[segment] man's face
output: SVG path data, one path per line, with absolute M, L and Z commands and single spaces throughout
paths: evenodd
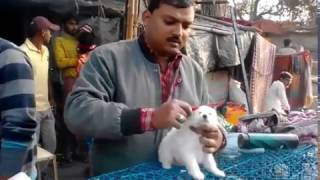
M 51 31 L 48 29 L 42 31 L 42 36 L 44 40 L 44 43 L 48 45 L 52 36 Z
M 282 81 L 287 89 L 288 88 L 289 88 L 292 82 L 292 79 L 290 78 L 284 78 L 286 79 L 282 79 Z
M 151 46 L 152 50 L 156 53 L 161 56 L 173 56 L 179 52 L 184 47 L 189 36 L 190 26 L 194 20 L 194 7 L 182 8 L 176 8 L 173 6 L 165 4 L 161 4 L 159 8 L 155 10 L 151 13 L 147 10 L 143 15 L 143 20 L 145 28 L 145 36 L 147 43 Z
M 71 35 L 75 36 L 77 34 L 78 30 L 78 22 L 76 21 L 77 20 L 71 19 L 65 23 L 64 28 L 65 32 L 66 32 Z

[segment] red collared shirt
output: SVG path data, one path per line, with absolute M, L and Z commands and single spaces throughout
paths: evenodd
M 179 73 L 177 77 L 175 77 L 175 75 L 179 67 L 180 63 L 182 59 L 182 55 L 178 54 L 173 58 L 173 60 L 169 62 L 167 68 L 165 69 L 161 69 L 160 77 L 161 89 L 161 99 L 163 103 L 167 101 L 170 97 L 174 93 L 175 89 L 182 81 L 180 74 Z M 141 129 L 144 131 L 149 131 L 154 129 L 152 126 L 151 122 L 154 110 L 153 108 L 142 108 L 141 111 L 140 121 L 141 123 Z

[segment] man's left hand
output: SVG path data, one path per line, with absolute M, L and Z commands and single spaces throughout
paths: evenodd
M 203 145 L 203 151 L 209 153 L 213 153 L 220 149 L 220 148 L 223 144 L 224 138 L 223 134 L 219 128 L 215 126 L 211 125 L 207 123 L 204 123 L 197 127 L 193 127 L 190 129 L 199 134 L 200 134 L 200 141 Z

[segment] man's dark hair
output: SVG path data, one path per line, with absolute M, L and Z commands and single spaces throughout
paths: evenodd
M 28 38 L 32 38 L 33 37 L 40 31 L 36 24 L 32 23 L 34 24 L 30 23 L 27 28 L 26 34 Z
M 193 0 L 150 0 L 149 3 L 148 8 L 147 8 L 151 13 L 155 10 L 159 8 L 161 4 L 167 4 L 173 6 L 177 8 L 187 8 L 194 5 Z
M 62 23 L 65 24 L 69 21 L 72 20 L 76 20 L 74 21 L 79 22 L 79 17 L 74 13 L 69 13 L 65 14 L 62 20 Z
M 94 39 L 95 41 L 95 35 L 93 33 L 87 32 L 80 32 L 78 36 L 78 40 L 80 44 L 91 45 L 95 44 Z
M 292 79 L 293 77 L 291 73 L 284 71 L 280 73 L 280 79 Z
M 289 47 L 291 43 L 291 40 L 289 39 L 284 39 L 284 41 L 283 42 L 285 47 Z

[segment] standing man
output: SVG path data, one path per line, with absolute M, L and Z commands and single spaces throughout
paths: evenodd
M 93 51 L 90 59 L 87 63 L 82 72 L 65 104 L 65 118 L 68 126 L 73 133 L 95 137 L 92 152 L 93 171 L 95 175 L 125 168 L 154 159 L 157 157 L 157 148 L 163 136 L 168 129 L 174 127 L 179 128 L 184 118 L 190 115 L 192 110 L 191 105 L 196 106 L 208 103 L 208 96 L 205 78 L 200 66 L 192 59 L 182 54 L 180 50 L 184 47 L 189 36 L 190 27 L 194 20 L 195 11 L 192 0 L 151 0 L 147 10 L 143 14 L 143 20 L 145 31 L 138 39 L 113 43 L 102 46 Z M 221 130 L 204 123 L 196 132 L 201 133 L 200 141 L 203 145 L 203 150 L 210 153 L 217 152 L 223 145 L 223 136 Z
M 53 44 L 53 50 L 56 62 L 57 67 L 59 68 L 62 73 L 63 77 L 63 82 L 64 100 L 71 90 L 75 81 L 77 74 L 76 68 L 78 63 L 78 53 L 77 49 L 78 45 L 77 37 L 76 37 L 78 30 L 78 18 L 73 14 L 67 14 L 63 19 L 63 30 L 62 35 L 55 38 Z M 77 144 L 75 136 L 68 130 L 66 126 L 63 118 L 57 121 L 57 125 L 58 144 L 57 153 L 63 154 L 59 160 L 67 163 L 72 161 L 72 155 L 75 153 Z M 63 109 L 63 107 L 60 108 Z M 63 117 L 63 115 L 60 116 Z
M 288 114 L 288 113 L 290 110 L 290 105 L 289 105 L 286 93 L 286 88 L 288 88 L 292 82 L 293 76 L 288 72 L 281 72 L 279 80 L 273 82 L 267 93 L 265 100 L 264 111 L 268 111 L 275 110 L 280 113 L 283 114 Z
M 59 31 L 59 26 L 53 24 L 46 18 L 42 16 L 38 16 L 33 18 L 29 25 L 27 37 L 24 43 L 20 47 L 28 56 L 32 65 L 35 82 L 35 86 L 36 94 L 35 92 L 36 106 L 36 120 L 38 121 L 39 125 L 37 136 L 41 143 L 42 147 L 52 153 L 55 153 L 56 145 L 55 120 L 52 112 L 50 103 L 49 102 L 48 79 L 49 57 L 49 53 L 48 48 L 44 45 L 48 45 L 51 37 L 51 31 Z
M 64 17 L 63 22 L 63 31 L 62 35 L 57 37 L 54 41 L 54 46 L 53 50 L 55 55 L 56 63 L 59 69 L 63 72 L 64 88 L 64 92 L 65 98 L 71 90 L 77 75 L 76 69 L 78 57 L 77 47 L 78 45 L 77 37 L 76 37 L 78 30 L 78 19 L 75 15 L 71 14 L 69 14 Z
M 35 137 L 37 126 L 37 122 L 35 118 L 35 110 L 34 85 L 32 68 L 27 59 L 27 56 L 19 48 L 8 41 L 0 38 L 0 180 L 8 179 L 10 177 L 20 172 L 25 172 L 32 180 L 36 180 L 37 172 L 35 167 L 36 155 L 36 137 Z
M 284 42 L 284 47 L 279 49 L 277 55 L 288 55 L 297 53 L 297 52 L 293 47 L 292 49 L 292 44 L 291 39 L 284 39 L 283 44 Z

